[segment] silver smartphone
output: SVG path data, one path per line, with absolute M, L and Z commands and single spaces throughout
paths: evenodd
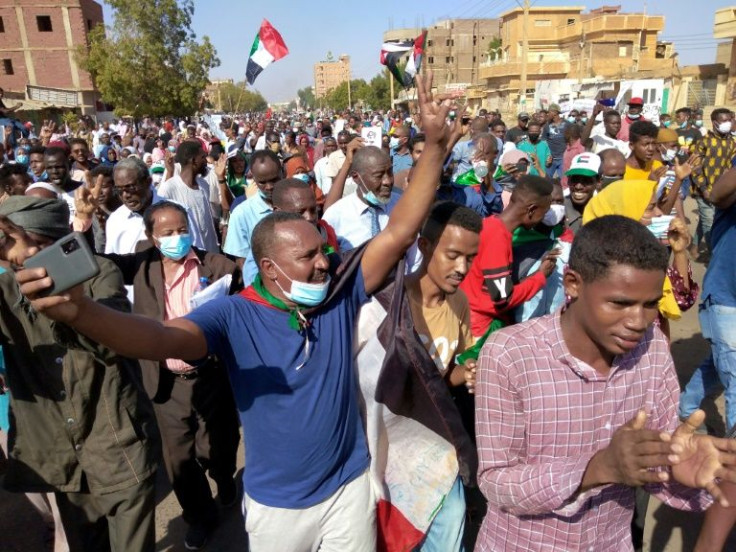
M 43 267 L 46 271 L 47 275 L 52 278 L 54 284 L 51 288 L 40 294 L 44 296 L 59 294 L 98 275 L 100 270 L 94 255 L 83 234 L 75 232 L 60 239 L 25 261 L 24 268 L 34 268 Z

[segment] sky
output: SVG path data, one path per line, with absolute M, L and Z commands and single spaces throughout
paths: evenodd
M 430 26 L 437 21 L 449 18 L 495 17 L 517 5 L 515 0 L 372 0 L 365 1 L 293 0 L 194 0 L 195 10 L 192 27 L 199 37 L 207 34 L 217 50 L 221 65 L 210 72 L 210 79 L 232 78 L 236 81 L 243 81 L 251 45 L 263 19 L 268 19 L 281 34 L 290 52 L 288 56 L 270 65 L 257 79 L 253 88 L 261 93 L 270 103 L 294 100 L 298 89 L 313 85 L 313 64 L 325 59 L 329 51 L 337 58 L 341 53 L 350 55 L 352 78 L 369 80 L 383 68 L 378 62 L 383 31 L 405 27 Z M 681 65 L 714 63 L 717 42 L 713 37 L 714 14 L 716 9 L 735 4 L 733 0 L 593 0 L 568 5 L 584 6 L 588 10 L 607 5 L 622 5 L 622 11 L 632 13 L 645 11 L 651 15 L 665 15 L 665 27 L 659 39 L 674 41 Z M 532 6 L 554 6 L 567 5 L 562 0 L 532 0 Z M 106 22 L 112 22 L 111 9 L 103 3 Z

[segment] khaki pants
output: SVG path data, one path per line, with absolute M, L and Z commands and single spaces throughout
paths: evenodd
M 311 507 L 302 509 L 285 509 L 266 506 L 255 502 L 246 493 L 244 500 L 245 526 L 249 541 L 249 551 L 257 552 L 376 552 L 376 540 L 375 497 L 372 489 L 369 473 L 367 472 L 340 488 L 323 502 Z
M 154 485 L 155 475 L 151 475 L 145 481 L 123 490 L 101 495 L 92 495 L 84 483 L 82 492 L 74 493 L 56 493 L 58 508 L 65 528 L 70 550 L 74 552 L 153 552 L 155 548 L 155 520 L 154 516 L 155 504 Z

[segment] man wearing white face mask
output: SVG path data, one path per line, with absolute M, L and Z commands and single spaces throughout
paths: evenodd
M 176 496 L 182 508 L 184 521 L 189 525 L 184 544 L 189 551 L 202 548 L 217 524 L 218 508 L 211 493 L 206 473 L 217 483 L 219 500 L 224 505 L 233 505 L 237 499 L 237 488 L 234 482 L 239 435 L 237 414 L 224 367 L 217 360 L 209 359 L 202 365 L 195 367 L 181 360 L 169 359 L 162 362 L 141 360 L 141 374 L 145 390 L 152 401 L 162 441 L 164 464 Z M 145 233 L 151 244 L 133 254 L 108 256 L 121 270 L 125 284 L 133 286 L 136 299 L 132 312 L 159 321 L 169 320 L 191 312 L 190 299 L 211 284 L 218 286 L 226 282 L 223 277 L 230 276 L 230 284 L 223 286 L 222 296 L 243 286 L 237 265 L 222 255 L 193 248 L 186 208 L 170 201 L 160 201 L 147 209 L 144 216 Z
M 736 154 L 736 141 L 731 135 L 732 123 L 730 110 L 724 108 L 714 109 L 711 115 L 711 120 L 713 127 L 696 145 L 695 152 L 703 161 L 692 172 L 693 193 L 698 205 L 699 220 L 694 243 L 695 247 L 704 245 L 703 251 L 710 251 L 710 232 L 715 211 L 710 199 L 712 187 L 724 172 L 729 169 Z M 705 244 L 700 243 L 704 240 Z

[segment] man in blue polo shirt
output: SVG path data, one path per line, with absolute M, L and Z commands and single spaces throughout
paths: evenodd
M 16 278 L 35 309 L 128 357 L 154 359 L 179 358 L 191 361 L 215 354 L 227 364 L 244 431 L 246 457 L 244 477 L 246 525 L 252 552 L 328 550 L 371 552 L 375 551 L 375 503 L 367 472 L 369 458 L 360 416 L 352 347 L 358 309 L 383 282 L 413 242 L 434 201 L 435 190 L 452 127 L 446 123 L 452 102 L 431 100 L 431 78 L 416 77 L 426 147 L 414 171 L 416 178 L 397 204 L 385 229 L 367 244 L 360 257 L 355 256 L 338 267 L 331 267 L 323 251 L 323 240 L 313 224 L 294 214 L 277 212 L 266 217 L 254 230 L 251 242 L 259 274 L 243 295 L 216 299 L 185 317 L 161 323 L 113 311 L 82 296 L 77 287 L 64 296 L 38 297 L 37 293 L 52 285 L 42 269 L 18 271 Z M 11 232 L 8 221 L 0 221 L 0 230 Z
M 736 256 L 736 169 L 731 168 L 713 186 L 710 197 L 716 211 L 711 233 L 712 257 L 704 278 L 699 317 L 703 336 L 711 343 L 711 353 L 695 371 L 680 398 L 680 417 L 684 419 L 697 409 L 704 397 L 717 389 L 721 383 L 725 388 L 727 429 L 736 426 L 736 345 L 736 273 L 733 260 Z

